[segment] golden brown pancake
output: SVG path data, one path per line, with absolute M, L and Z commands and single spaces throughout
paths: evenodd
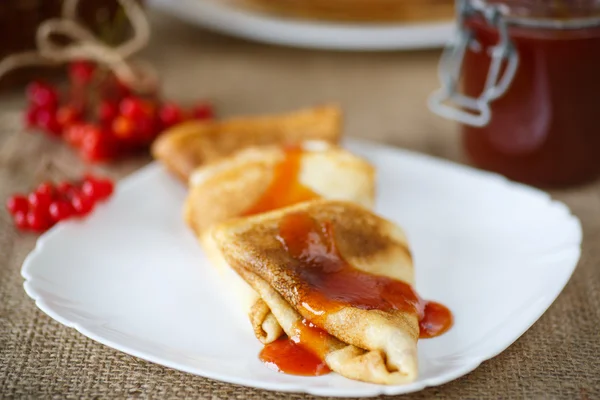
M 330 369 L 348 378 L 382 384 L 399 384 L 414 381 L 417 375 L 417 341 L 419 334 L 419 320 L 418 311 L 412 302 L 413 297 L 414 271 L 405 235 L 399 227 L 354 203 L 341 201 L 317 200 L 266 213 L 228 221 L 210 228 L 210 233 L 228 264 L 257 292 L 286 334 L 292 338 L 305 319 L 325 331 L 318 339 L 303 343 L 324 360 Z
M 184 208 L 184 220 L 198 235 L 215 223 L 248 214 L 270 187 L 279 166 L 290 154 L 286 148 L 278 145 L 271 145 L 245 149 L 225 159 L 195 169 L 189 180 L 189 192 Z M 295 180 L 301 185 L 312 191 L 318 197 L 352 201 L 367 207 L 373 207 L 375 195 L 375 170 L 369 162 L 339 147 L 318 141 L 307 141 L 299 145 L 297 176 L 287 176 L 283 178 L 289 182 Z M 289 196 L 289 192 L 294 190 L 293 184 L 273 194 L 280 198 L 289 197 L 287 203 L 271 204 L 272 208 L 264 211 L 291 205 L 299 200 Z
M 256 293 L 228 266 L 208 231 L 212 225 L 248 214 L 251 211 L 268 211 L 255 207 L 269 190 L 274 190 L 275 198 L 284 202 L 268 202 L 268 206 L 275 208 L 285 207 L 304 200 L 323 198 L 353 201 L 366 207 L 373 207 L 375 194 L 375 171 L 371 164 L 341 148 L 322 142 L 305 142 L 291 154 L 289 149 L 274 145 L 246 149 L 222 160 L 197 168 L 192 174 L 189 181 L 190 190 L 184 207 L 184 219 L 198 237 L 211 262 L 231 285 L 249 316 L 257 338 L 264 343 L 272 342 L 282 335 L 280 326 Z M 276 176 L 282 163 L 296 162 L 297 170 L 284 172 L 296 172 L 297 176 Z M 314 197 L 293 198 L 298 186 L 311 193 Z M 272 187 L 273 181 L 282 179 L 289 184 L 284 187 Z
M 190 121 L 176 126 L 162 133 L 152 146 L 152 155 L 185 183 L 192 171 L 199 166 L 228 156 L 242 149 L 253 146 L 277 144 L 286 145 L 298 143 L 307 140 L 320 140 L 335 144 L 339 141 L 341 133 L 341 110 L 336 106 L 323 106 L 277 115 L 238 117 L 214 121 Z

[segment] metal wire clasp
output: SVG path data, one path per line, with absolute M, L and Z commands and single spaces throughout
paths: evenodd
M 502 5 L 489 5 L 480 0 L 457 0 L 457 32 L 453 39 L 448 43 L 441 57 L 439 69 L 439 76 L 442 86 L 430 96 L 428 103 L 430 110 L 439 115 L 469 125 L 480 127 L 487 125 L 491 117 L 490 103 L 504 94 L 512 82 L 519 63 L 519 56 L 509 35 L 507 22 L 505 18 L 507 11 Z M 484 51 L 474 34 L 465 24 L 465 20 L 477 14 L 483 15 L 488 24 L 498 29 L 499 35 L 499 43 L 489 49 L 491 61 L 483 91 L 479 97 L 470 97 L 458 92 L 458 86 L 465 53 L 468 49 L 472 51 Z M 505 64 L 504 73 L 500 75 Z

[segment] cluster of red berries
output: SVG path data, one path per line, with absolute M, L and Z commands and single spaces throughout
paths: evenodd
M 61 137 L 78 151 L 83 159 L 90 162 L 107 161 L 148 147 L 155 138 L 165 129 L 189 119 L 209 120 L 213 118 L 213 109 L 209 103 L 203 102 L 188 110 L 184 110 L 175 103 L 161 101 L 155 96 L 138 97 L 126 86 L 120 82 L 109 72 L 102 70 L 94 64 L 86 61 L 78 61 L 71 64 L 69 68 L 69 91 L 61 97 L 57 88 L 45 83 L 35 82 L 28 86 L 26 93 L 30 104 L 25 116 L 27 127 L 40 129 L 55 137 Z
M 82 217 L 88 215 L 93 209 L 96 203 L 107 199 L 113 194 L 114 186 L 111 180 L 90 175 L 86 175 L 82 181 L 76 182 L 65 181 L 55 185 L 49 182 L 42 183 L 32 192 L 27 195 L 15 194 L 7 200 L 6 205 L 8 212 L 12 215 L 15 226 L 21 230 L 40 233 L 47 230 L 60 221 L 76 217 Z

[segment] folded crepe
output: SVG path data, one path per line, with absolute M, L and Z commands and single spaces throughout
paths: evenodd
M 375 170 L 368 162 L 343 149 L 324 142 L 310 141 L 295 147 L 265 146 L 243 150 L 225 159 L 197 168 L 189 179 L 189 193 L 184 206 L 184 219 L 198 237 L 201 244 L 210 261 L 232 286 L 245 312 L 249 313 L 251 324 L 258 339 L 265 344 L 280 338 L 283 333 L 279 324 L 258 294 L 228 266 L 208 229 L 215 224 L 235 218 L 269 211 L 305 201 L 323 198 L 353 201 L 366 207 L 373 207 L 375 192 Z
M 330 369 L 348 378 L 381 384 L 399 384 L 415 381 L 417 374 L 417 340 L 419 336 L 419 300 L 412 288 L 414 277 L 412 261 L 405 236 L 401 229 L 392 223 L 351 202 L 324 200 L 316 200 L 270 212 L 233 220 L 214 226 L 210 230 L 213 239 L 227 262 L 258 294 L 283 331 L 322 359 Z M 298 334 L 307 326 L 306 321 L 325 331 L 318 334 Z
M 242 149 L 252 146 L 275 144 L 293 144 L 307 140 L 320 140 L 336 144 L 339 140 L 341 133 L 341 110 L 335 105 L 316 107 L 278 115 L 239 117 L 214 121 L 189 121 L 176 126 L 162 133 L 152 146 L 152 154 L 173 173 L 182 180 L 186 182 L 192 171 L 200 165 L 226 157 Z

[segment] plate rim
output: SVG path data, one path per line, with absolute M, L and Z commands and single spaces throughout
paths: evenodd
M 305 387 L 295 383 L 264 382 L 246 378 L 233 377 L 199 367 L 192 368 L 158 355 L 148 354 L 124 344 L 117 342 L 98 333 L 82 324 L 72 321 L 53 306 L 44 300 L 44 296 L 33 287 L 36 278 L 29 271 L 36 260 L 41 255 L 46 243 L 61 232 L 70 222 L 60 223 L 38 238 L 34 247 L 23 262 L 21 272 L 25 292 L 35 303 L 37 307 L 51 318 L 93 340 L 106 346 L 146 361 L 195 375 L 224 382 L 265 390 L 289 393 L 304 393 L 317 396 L 344 397 L 372 397 L 382 395 L 395 395 L 413 393 L 429 387 L 439 386 L 459 378 L 471 372 L 484 362 L 495 357 L 508 348 L 533 326 L 558 298 L 570 280 L 580 261 L 583 235 L 580 219 L 563 202 L 553 199 L 548 193 L 533 187 L 512 181 L 496 173 L 481 170 L 426 154 L 365 140 L 351 138 L 344 140 L 344 146 L 359 146 L 375 152 L 386 152 L 402 157 L 414 157 L 455 169 L 463 170 L 503 182 L 508 185 L 527 189 L 544 197 L 552 204 L 561 206 L 570 220 L 578 228 L 577 235 L 576 258 L 564 283 L 554 292 L 550 293 L 551 300 L 546 307 L 541 307 L 528 324 L 524 324 L 518 335 L 503 342 L 489 355 L 474 357 L 461 367 L 442 375 L 406 385 L 389 386 L 372 384 L 373 390 L 354 393 L 339 393 L 339 389 L 330 387 Z M 155 160 L 133 172 L 118 182 L 115 192 L 129 191 L 129 183 L 157 173 L 163 168 Z
M 348 51 L 382 51 L 432 49 L 443 47 L 453 35 L 455 25 L 452 20 L 410 24 L 395 23 L 383 24 L 323 22 L 276 17 L 271 15 L 245 10 L 213 0 L 150 0 L 149 5 L 193 23 L 201 25 L 210 30 L 240 38 L 271 44 L 314 49 Z

